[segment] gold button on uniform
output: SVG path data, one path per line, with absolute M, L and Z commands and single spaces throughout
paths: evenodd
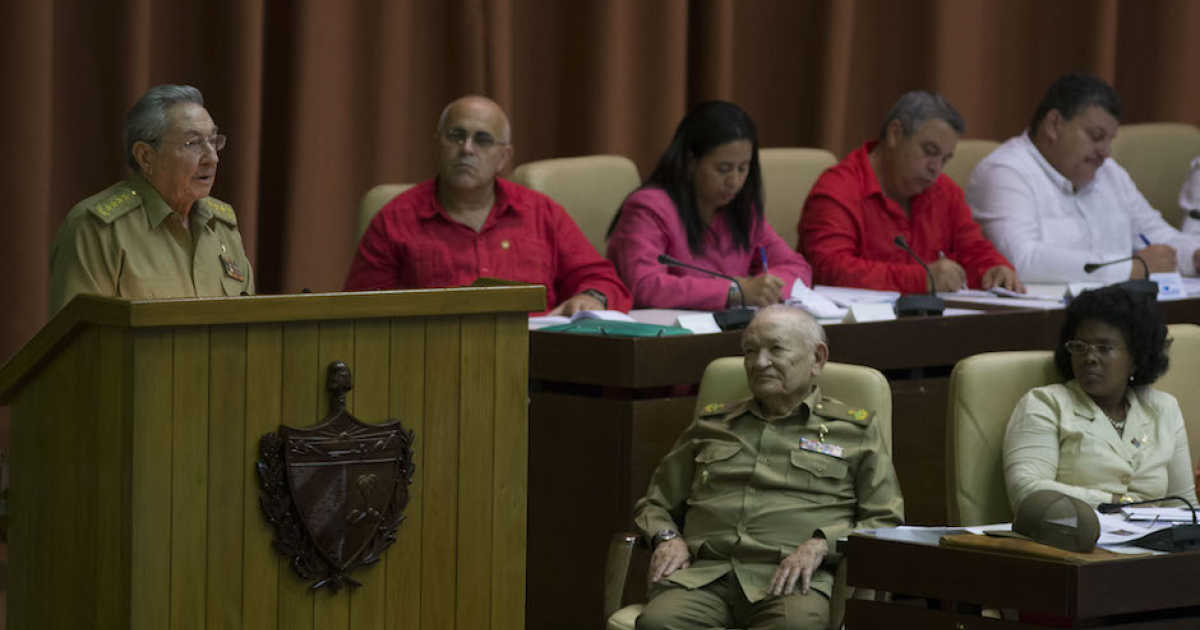
M 1121 476 L 1121 483 L 1126 485 L 1130 483 L 1131 481 L 1131 475 L 1127 474 Z

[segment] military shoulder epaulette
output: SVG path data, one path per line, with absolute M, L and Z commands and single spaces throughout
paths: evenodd
M 839 401 L 831 399 L 824 399 L 817 403 L 814 410 L 815 414 L 827 419 L 848 421 L 866 427 L 874 416 L 874 411 L 848 405 Z
M 237 226 L 237 220 L 233 208 L 228 204 L 220 200 L 213 197 L 205 197 L 203 200 L 212 211 L 215 217 L 227 223 L 232 226 Z
M 105 222 L 110 224 L 118 218 L 141 205 L 142 200 L 137 191 L 126 185 L 118 185 L 107 194 L 101 195 L 88 207 L 89 212 Z

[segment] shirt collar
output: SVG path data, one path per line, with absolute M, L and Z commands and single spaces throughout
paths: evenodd
M 1075 398 L 1075 415 L 1092 420 L 1098 417 L 1107 419 L 1107 417 L 1090 395 L 1083 391 L 1076 380 L 1072 379 L 1066 385 Z M 1129 406 L 1129 411 L 1127 418 L 1133 415 L 1134 408 L 1140 404 L 1133 388 L 1127 388 L 1125 396 Z
M 781 418 L 777 418 L 772 421 L 781 422 L 796 419 L 802 421 L 807 421 L 812 415 L 812 411 L 821 398 L 819 386 L 814 385 L 811 392 L 793 409 L 785 416 Z M 763 421 L 770 422 L 757 399 L 753 398 L 749 400 L 745 410 Z
M 1033 142 L 1029 135 L 1029 131 L 1027 129 L 1020 137 L 1020 143 L 1033 158 L 1035 162 L 1049 178 L 1054 186 L 1065 194 L 1072 195 L 1077 193 L 1073 183 L 1052 166 Z
M 865 143 L 859 149 L 855 151 L 853 158 L 859 165 L 861 184 L 861 189 L 866 191 L 866 197 L 877 196 L 887 200 L 882 190 L 876 174 L 870 162 L 869 155 L 879 141 L 877 140 L 870 140 Z
M 148 180 L 140 173 L 134 172 L 127 179 L 127 183 L 137 194 L 141 198 L 151 230 L 155 229 L 169 216 L 174 212 Z M 195 225 L 208 225 L 214 218 L 213 212 L 203 200 L 194 202 L 190 211 L 188 220 Z
M 516 194 L 515 184 L 497 177 L 494 181 L 494 200 L 493 211 L 489 216 L 487 223 L 491 223 L 496 216 L 502 216 L 511 212 L 518 212 L 524 209 L 526 205 L 521 195 Z M 430 186 L 426 203 L 420 205 L 417 209 L 417 217 L 422 220 L 428 220 L 439 216 L 448 221 L 454 221 L 441 205 L 437 195 L 439 177 L 429 182 Z

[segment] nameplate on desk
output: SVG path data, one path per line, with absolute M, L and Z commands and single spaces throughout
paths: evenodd
M 1168 273 L 1151 273 L 1148 279 L 1158 284 L 1158 293 L 1157 297 L 1158 301 L 1178 300 L 1186 298 L 1188 295 L 1184 284 L 1184 280 L 1181 274 L 1177 272 L 1172 272 Z
M 860 323 L 895 320 L 896 316 L 893 305 L 889 303 L 857 303 L 849 305 L 849 309 L 844 320 L 845 323 Z
M 703 334 L 718 333 L 722 332 L 712 313 L 694 313 L 678 316 L 674 324 L 676 326 L 690 330 L 694 334 Z

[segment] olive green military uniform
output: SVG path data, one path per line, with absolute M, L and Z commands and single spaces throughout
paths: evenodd
M 760 607 L 804 610 L 811 616 L 815 605 L 820 621 L 828 619 L 828 602 L 837 556 L 832 553 L 812 577 L 810 595 L 800 596 L 799 583 L 793 596 L 772 597 L 766 592 L 779 563 L 810 538 L 823 535 L 831 544 L 855 529 L 895 526 L 903 522 L 903 500 L 893 464 L 878 425 L 871 422 L 874 413 L 827 398 L 817 388 L 787 417 L 768 422 L 754 399 L 709 405 L 680 437 L 653 476 L 647 495 L 635 507 L 635 523 L 647 541 L 664 529 L 680 531 L 691 555 L 690 567 L 671 574 L 653 594 L 638 627 L 704 628 L 746 623 L 745 615 L 761 619 Z M 705 610 L 715 593 L 724 598 L 730 610 L 746 612 L 741 618 L 699 620 L 691 602 Z M 782 628 L 824 627 L 790 619 L 785 623 L 763 625 Z M 692 618 L 693 624 L 671 621 L 682 618 Z M 766 616 L 783 617 L 776 609 Z M 786 601 L 799 598 L 809 601 L 800 603 Z
M 75 295 L 83 293 L 139 299 L 221 296 L 234 296 L 254 293 L 253 271 L 246 256 L 233 208 L 210 196 L 194 203 L 188 217 L 190 232 L 157 192 L 141 175 L 131 174 L 127 179 L 79 203 L 69 212 L 50 248 L 50 312 L 55 313 Z

